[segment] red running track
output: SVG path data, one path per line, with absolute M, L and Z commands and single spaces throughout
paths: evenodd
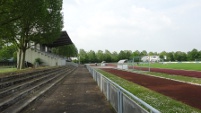
M 201 71 L 195 71 L 181 70 L 170 69 L 158 68 L 151 68 L 150 71 L 152 72 L 156 72 L 169 74 L 178 75 L 186 76 L 198 78 L 201 78 Z M 147 67 L 143 67 L 135 66 L 134 69 L 142 70 L 147 71 L 148 71 L 148 68 Z M 116 64 L 108 64 L 108 66 L 118 67 L 117 66 Z M 130 65 L 129 69 L 133 69 L 132 65 L 131 67 Z
M 140 85 L 155 91 L 167 96 L 168 96 L 174 99 L 182 102 L 186 104 L 196 108 L 201 109 L 201 97 L 200 99 L 201 93 L 201 86 L 193 85 L 185 83 L 179 82 L 161 78 L 139 74 L 125 71 L 113 69 L 114 68 L 103 68 L 101 69 L 105 71 L 114 74 L 120 77 L 133 82 Z
M 201 71 L 193 71 L 181 70 L 167 69 L 162 68 L 164 69 L 160 68 L 150 68 L 150 71 L 153 72 L 157 72 L 169 74 L 179 75 L 192 77 L 201 78 Z M 134 67 L 135 69 L 146 70 L 147 72 L 148 68 L 142 67 L 141 67 Z

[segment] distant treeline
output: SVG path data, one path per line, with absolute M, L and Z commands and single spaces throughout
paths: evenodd
M 188 52 L 183 52 L 179 51 L 173 52 L 168 52 L 164 51 L 160 53 L 154 52 L 149 52 L 149 53 L 145 50 L 141 51 L 135 50 L 137 51 L 125 50 L 121 50 L 119 53 L 114 51 L 115 52 L 111 52 L 108 50 L 103 51 L 101 50 L 96 51 L 96 52 L 92 50 L 88 51 L 83 50 L 85 49 L 80 49 L 79 54 L 81 64 L 82 63 L 99 63 L 103 61 L 110 62 L 116 62 L 120 60 L 121 59 L 128 59 L 132 60 L 134 57 L 135 62 L 140 62 L 142 57 L 145 56 L 149 56 L 147 55 L 153 56 L 155 55 L 160 57 L 161 61 L 200 61 L 201 59 L 201 50 L 194 49 Z

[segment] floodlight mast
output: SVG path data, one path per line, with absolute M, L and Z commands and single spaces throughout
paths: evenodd
M 149 56 L 149 73 L 150 71 L 150 54 Z
M 133 71 L 134 69 L 134 56 L 133 58 Z
M 80 63 L 80 55 L 79 57 L 79 65 Z

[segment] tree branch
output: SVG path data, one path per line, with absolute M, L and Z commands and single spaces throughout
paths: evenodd
M 21 18 L 23 16 L 18 16 L 18 17 L 5 21 L 1 23 L 0 22 L 0 26 L 3 26 L 9 24 L 9 23 L 17 20 Z

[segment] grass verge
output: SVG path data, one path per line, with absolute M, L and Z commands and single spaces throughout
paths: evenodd
M 0 68 L 0 73 L 4 73 L 17 71 L 17 69 L 15 68 Z
M 172 75 L 163 73 L 149 72 L 142 72 L 140 73 L 148 74 L 154 76 L 156 76 L 166 78 L 173 80 L 175 80 L 188 83 L 199 84 L 201 85 L 201 78 L 197 78 L 184 76 L 178 75 Z
M 121 86 L 122 87 L 130 92 L 147 103 L 153 107 L 157 109 L 163 113 L 201 113 L 201 110 L 197 109 L 187 105 L 175 100 L 161 94 L 153 91 L 151 90 L 136 84 L 128 81 L 119 77 L 116 76 L 110 73 L 106 72 L 102 70 L 97 70 L 105 76 Z
M 45 67 L 31 68 L 27 68 L 19 70 L 16 68 L 0 68 L 0 77 L 11 76 L 17 74 L 30 72 L 34 72 L 34 71 L 46 69 L 54 68 L 57 66 L 53 67 Z

